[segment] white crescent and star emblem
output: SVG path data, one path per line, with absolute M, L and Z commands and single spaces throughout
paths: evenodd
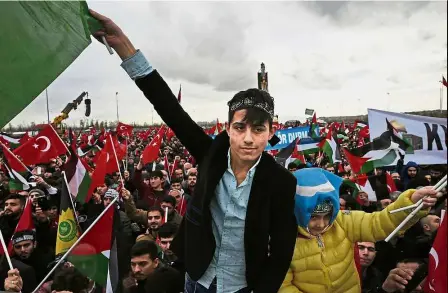
M 106 162 L 108 162 L 110 158 L 110 157 L 109 153 L 106 153 Z
M 437 251 L 433 248 L 431 248 L 429 255 L 430 255 L 434 258 L 435 264 L 434 272 L 436 270 L 437 270 L 439 262 L 439 257 Z M 428 282 L 428 283 L 430 290 L 435 292 L 435 288 L 431 285 L 434 283 L 434 279 L 433 279 Z
M 37 138 L 35 142 L 37 142 L 32 146 L 36 149 L 38 149 L 39 145 L 37 143 L 38 140 L 43 139 L 46 143 L 46 147 L 39 151 L 43 152 L 47 152 L 50 149 L 51 145 L 51 143 L 48 137 L 44 136 L 41 136 Z
M 120 126 L 120 130 L 127 130 L 126 126 Z

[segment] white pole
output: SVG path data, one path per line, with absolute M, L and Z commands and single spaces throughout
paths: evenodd
M 168 221 L 168 207 L 165 207 L 165 223 L 169 222 Z
M 415 208 L 415 210 L 410 213 L 399 225 L 399 226 L 395 228 L 395 230 L 384 240 L 387 242 L 388 242 L 402 229 L 404 225 L 408 223 L 411 219 L 413 217 L 422 209 L 424 204 L 423 201 Z M 446 179 L 445 182 L 439 185 L 440 186 L 436 189 L 434 189 L 438 192 L 445 188 L 447 184 L 447 183 Z
M 111 135 L 109 135 L 110 140 L 114 154 L 114 155 L 116 162 L 120 178 L 122 185 L 123 188 L 124 186 L 124 182 L 123 178 L 121 174 L 119 163 L 116 152 L 115 147 L 113 143 Z
M 12 270 L 15 268 L 13 268 L 11 260 L 9 254 L 8 249 L 4 240 L 3 235 L 0 229 L 0 239 L 3 250 L 9 266 L 11 271 Z
M 49 104 L 48 93 L 48 87 L 46 90 L 46 98 L 47 114 L 47 123 L 50 124 L 49 108 Z
M 78 228 L 80 228 L 79 225 L 78 217 L 76 215 L 76 211 L 73 199 L 71 192 L 70 187 L 67 180 L 66 176 L 65 171 L 62 171 L 62 173 L 64 180 L 65 183 L 68 191 L 69 191 L 69 198 L 70 198 L 73 209 L 74 215 L 76 219 L 78 226 Z
M 45 277 L 35 289 L 32 293 L 34 293 L 38 291 L 38 290 L 46 281 L 56 269 L 68 256 L 72 251 L 87 234 L 110 208 L 111 208 L 118 199 L 120 197 L 116 196 L 112 201 L 86 230 L 62 257 Z
M 117 120 L 117 124 L 119 122 L 119 118 L 118 105 L 118 92 L 116 92 L 116 108 Z
M 114 54 L 113 53 L 113 51 L 105 38 L 105 36 L 101 36 L 101 39 L 103 43 L 106 47 L 110 55 Z

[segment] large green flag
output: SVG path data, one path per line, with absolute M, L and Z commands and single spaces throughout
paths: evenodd
M 0 129 L 4 126 L 28 105 L 76 59 L 91 42 L 90 35 L 91 29 L 95 30 L 100 26 L 89 14 L 87 4 L 83 1 L 9 1 L 0 3 L 0 58 L 1 62 L 0 71 Z

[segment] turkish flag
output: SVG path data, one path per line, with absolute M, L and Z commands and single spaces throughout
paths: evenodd
M 20 144 L 23 144 L 27 142 L 30 138 L 29 134 L 28 133 L 27 131 L 19 140 Z
M 164 127 L 162 126 L 157 134 L 152 140 L 146 147 L 143 152 L 142 157 L 143 164 L 145 165 L 154 161 L 158 158 L 162 140 L 162 137 L 164 133 Z
M 369 126 L 366 126 L 360 130 L 359 133 L 359 137 L 362 138 L 369 138 L 370 134 L 370 131 Z
M 106 167 L 108 160 L 112 159 L 110 156 L 108 151 L 104 152 L 101 152 L 101 153 L 96 163 L 95 169 L 92 175 L 91 179 L 91 183 L 88 190 L 85 202 L 89 202 L 96 188 L 104 184 L 106 175 Z M 106 144 L 104 149 L 107 150 L 107 148 L 111 148 L 110 141 L 111 140 L 107 140 Z
M 125 157 L 126 153 L 126 145 L 124 145 L 118 142 L 117 138 L 114 136 L 110 135 L 107 137 L 107 141 L 105 146 L 101 153 L 106 153 L 106 173 L 109 174 L 115 172 L 119 170 L 119 166 L 117 164 L 117 159 L 119 163 Z M 115 153 L 116 155 L 117 158 L 115 158 Z M 113 146 L 112 148 L 112 144 L 113 142 Z M 114 150 L 115 148 L 115 152 L 114 154 Z
M 12 152 L 17 156 L 21 157 L 25 165 L 33 165 L 41 163 L 47 163 L 52 159 L 69 152 L 67 147 L 50 124 L 46 124 L 36 136 L 30 139 L 24 144 L 19 147 Z
M 34 230 L 35 228 L 32 213 L 32 201 L 29 199 L 27 199 L 26 203 L 21 216 L 18 223 L 16 227 L 13 235 L 18 232 L 28 230 Z M 12 241 L 9 241 L 8 248 L 9 255 L 11 255 L 14 253 L 13 248 Z
M 119 122 L 116 129 L 117 134 L 124 136 L 126 136 L 130 137 L 132 133 L 133 129 L 133 126 L 129 125 Z
M 445 217 L 437 230 L 437 234 L 432 247 L 430 251 L 428 270 L 428 274 L 424 290 L 427 293 L 435 293 L 448 292 L 447 279 L 447 243 L 447 219 L 445 215 Z

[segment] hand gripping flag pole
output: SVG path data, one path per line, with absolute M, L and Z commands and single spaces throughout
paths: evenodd
M 403 227 L 405 225 L 409 222 L 411 218 L 415 216 L 423 207 L 424 203 L 423 204 L 423 199 L 420 199 L 416 204 L 403 208 L 392 211 L 390 211 L 390 213 L 404 210 L 409 209 L 416 207 L 400 224 L 385 240 L 387 242 L 391 240 Z M 444 176 L 433 188 L 438 192 L 439 192 L 444 188 L 446 187 L 447 183 L 447 176 Z
M 394 210 L 390 211 L 391 214 L 406 210 L 418 207 L 421 203 L 422 203 L 423 199 L 420 199 L 417 203 L 404 207 Z M 443 189 L 446 185 L 447 175 L 444 175 L 446 176 L 442 178 L 433 188 L 437 190 L 438 189 L 440 185 L 445 184 L 441 189 Z

